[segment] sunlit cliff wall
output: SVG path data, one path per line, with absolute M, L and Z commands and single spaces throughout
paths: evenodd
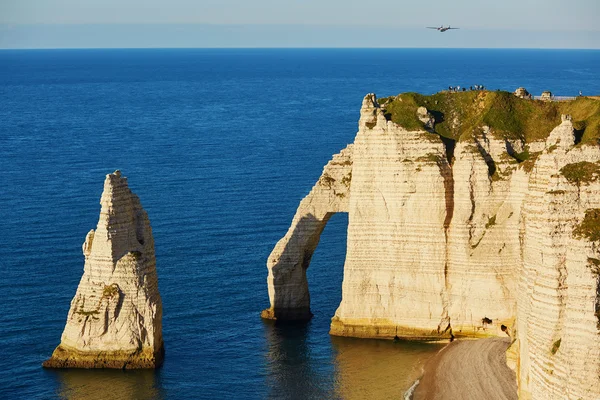
M 374 95 L 366 95 L 361 106 L 358 134 L 353 144 L 332 159 L 310 194 L 301 203 L 287 235 L 276 246 L 268 261 L 271 307 L 263 312 L 263 317 L 282 320 L 310 318 L 310 305 L 306 269 L 328 217 L 335 212 L 349 212 L 348 236 L 341 303 L 331 322 L 332 335 L 379 338 L 437 339 L 451 337 L 511 336 L 521 398 L 558 399 L 600 398 L 599 274 L 600 270 L 600 154 L 600 100 L 584 99 L 558 104 L 516 98 L 509 93 L 477 92 L 428 95 L 406 94 L 378 101 Z

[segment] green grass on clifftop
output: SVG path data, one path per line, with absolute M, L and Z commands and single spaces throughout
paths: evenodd
M 547 102 L 519 98 L 508 92 L 500 91 L 468 91 L 455 93 L 449 92 L 442 92 L 427 96 L 416 93 L 404 93 L 397 96 L 380 99 L 388 119 L 409 130 L 425 129 L 423 123 L 417 118 L 416 111 L 419 106 L 424 106 L 436 119 L 435 131 L 442 136 L 459 141 L 467 139 L 475 132 L 479 132 L 484 125 L 489 126 L 496 137 L 511 139 L 522 139 L 527 143 L 546 139 L 552 129 L 561 123 L 561 114 L 571 114 L 577 137 L 583 143 L 596 143 L 600 137 L 600 100 L 583 97 L 572 101 L 560 102 Z

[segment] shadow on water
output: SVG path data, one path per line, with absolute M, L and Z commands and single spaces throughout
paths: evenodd
M 309 322 L 277 323 L 270 321 L 264 321 L 265 342 L 266 389 L 270 399 L 328 399 L 337 398 L 335 391 L 334 356 L 328 333 L 331 320 L 341 300 L 341 291 L 346 245 L 347 213 L 336 213 L 329 219 L 322 232 L 317 232 L 316 239 L 313 244 L 316 248 L 310 259 L 304 261 L 311 261 L 306 276 L 310 289 L 310 306 L 313 317 Z
M 308 270 L 311 290 L 311 309 L 315 316 L 308 322 L 282 323 L 264 320 L 265 346 L 264 356 L 268 399 L 372 399 L 402 398 L 404 394 L 421 375 L 423 367 L 429 358 L 436 354 L 444 345 L 418 342 L 360 339 L 329 336 L 330 321 L 341 299 L 341 291 L 346 245 L 347 214 L 337 213 L 327 224 Z
M 320 357 L 311 338 L 316 335 L 312 332 L 311 322 L 278 324 L 266 320 L 264 324 L 268 348 L 266 354 L 268 398 L 275 399 L 336 399 L 403 398 L 404 394 L 422 374 L 425 363 L 446 345 L 445 344 L 420 342 L 361 339 L 330 336 L 331 348 L 326 357 Z M 324 339 L 316 336 L 314 340 Z
M 422 369 L 428 359 L 434 355 L 446 345 L 420 342 L 362 339 L 330 336 L 335 355 L 335 393 L 342 399 L 374 399 L 403 398 L 404 394 L 422 374 Z
M 280 324 L 265 320 L 264 324 L 267 347 L 266 355 L 268 398 L 273 399 L 325 399 L 336 398 L 332 394 L 333 384 L 330 380 L 332 374 L 320 370 L 323 366 L 323 361 L 329 365 L 329 360 L 320 360 L 312 354 L 309 343 L 309 332 L 311 328 L 311 322 L 299 322 Z
M 60 383 L 57 392 L 57 397 L 61 399 L 78 400 L 78 399 L 95 400 L 115 399 L 124 400 L 151 399 L 165 399 L 166 395 L 163 389 L 158 387 L 159 377 L 159 371 L 147 370 L 126 371 L 122 370 L 94 370 L 72 369 L 60 370 L 46 370 Z

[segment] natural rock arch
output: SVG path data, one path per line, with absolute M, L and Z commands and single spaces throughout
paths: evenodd
M 334 157 L 309 195 L 301 202 L 287 235 L 278 243 L 268 261 L 270 308 L 263 312 L 264 318 L 291 319 L 310 318 L 310 302 L 305 272 L 322 231 L 332 213 L 345 211 L 349 214 L 341 303 L 332 319 L 330 334 L 339 336 L 433 340 L 456 337 L 510 336 L 514 340 L 508 352 L 509 363 L 516 371 L 521 398 L 600 398 L 600 343 L 598 309 L 600 250 L 596 215 L 600 205 L 600 181 L 596 170 L 600 157 L 596 134 L 587 129 L 578 135 L 570 116 L 563 115 L 561 124 L 546 132 L 554 117 L 538 114 L 530 117 L 541 122 L 536 130 L 504 137 L 500 127 L 481 125 L 459 137 L 455 147 L 447 146 L 438 134 L 416 126 L 407 112 L 416 107 L 412 94 L 382 101 L 382 107 L 372 93 L 363 99 L 358 132 L 352 147 Z M 515 103 L 514 97 L 488 92 L 476 95 L 481 100 L 488 96 L 501 102 L 478 108 L 480 113 Z M 454 124 L 461 123 L 459 103 L 451 100 L 447 115 L 457 114 Z M 417 118 L 424 124 L 430 121 L 425 111 L 417 109 Z M 595 118 L 598 114 L 597 104 L 590 115 L 578 118 Z M 437 98 L 426 99 L 432 107 L 438 105 Z M 407 120 L 413 131 L 401 126 Z
M 352 166 L 352 145 L 350 145 L 334 156 L 325 167 L 321 176 L 309 194 L 301 201 L 287 233 L 276 245 L 268 259 L 268 291 L 270 303 L 270 308 L 263 310 L 261 316 L 266 319 L 283 320 L 303 320 L 310 319 L 312 315 L 310 308 L 310 297 L 306 275 L 306 271 L 317 246 L 322 232 L 331 216 L 338 212 L 348 212 Z

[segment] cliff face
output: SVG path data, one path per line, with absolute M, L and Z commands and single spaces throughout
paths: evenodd
M 364 337 L 425 336 L 447 327 L 446 255 L 447 227 L 452 207 L 449 201 L 452 195 L 452 178 L 443 143 L 427 132 L 417 133 L 408 131 L 387 120 L 373 96 L 367 96 L 363 103 L 358 133 L 354 143 L 351 191 L 349 206 L 348 243 L 343 284 L 343 298 L 332 323 L 332 334 Z
M 553 130 L 546 143 L 546 148 L 537 160 L 530 176 L 523 211 L 523 260 L 519 265 L 517 331 L 520 364 L 517 370 L 522 398 L 590 399 L 600 397 L 600 284 L 599 280 L 600 252 L 598 238 L 592 236 L 600 233 L 600 220 L 589 217 L 594 210 L 600 208 L 600 183 L 596 181 L 600 168 L 597 163 L 600 159 L 600 150 L 597 146 L 573 147 L 573 126 L 570 120 L 565 119 L 562 124 Z
M 59 368 L 154 368 L 162 363 L 164 353 L 162 335 L 162 304 L 158 289 L 153 238 L 149 220 L 136 195 L 131 192 L 127 185 L 127 180 L 117 171 L 106 176 L 101 202 L 100 218 L 96 230 L 89 231 L 83 245 L 85 260 L 84 272 L 71 305 L 61 342 L 44 366 Z
M 330 172 L 340 155 L 334 157 L 309 195 L 301 203 L 287 235 L 277 245 L 268 260 L 270 307 L 262 316 L 296 317 L 289 309 L 301 309 L 304 317 L 311 316 L 305 272 L 324 226 L 332 212 L 349 212 L 348 238 L 341 303 L 332 320 L 331 334 L 364 337 L 433 339 L 454 336 L 484 337 L 509 334 L 514 340 L 510 350 L 517 370 L 520 394 L 525 398 L 595 398 L 600 396 L 599 274 L 600 208 L 600 150 L 597 143 L 600 103 L 585 99 L 566 104 L 549 104 L 488 92 L 430 96 L 402 95 L 378 102 L 373 94 L 363 100 L 358 133 L 350 151 L 344 150 L 344 167 Z M 578 122 L 568 116 L 558 117 L 563 110 L 574 114 Z

